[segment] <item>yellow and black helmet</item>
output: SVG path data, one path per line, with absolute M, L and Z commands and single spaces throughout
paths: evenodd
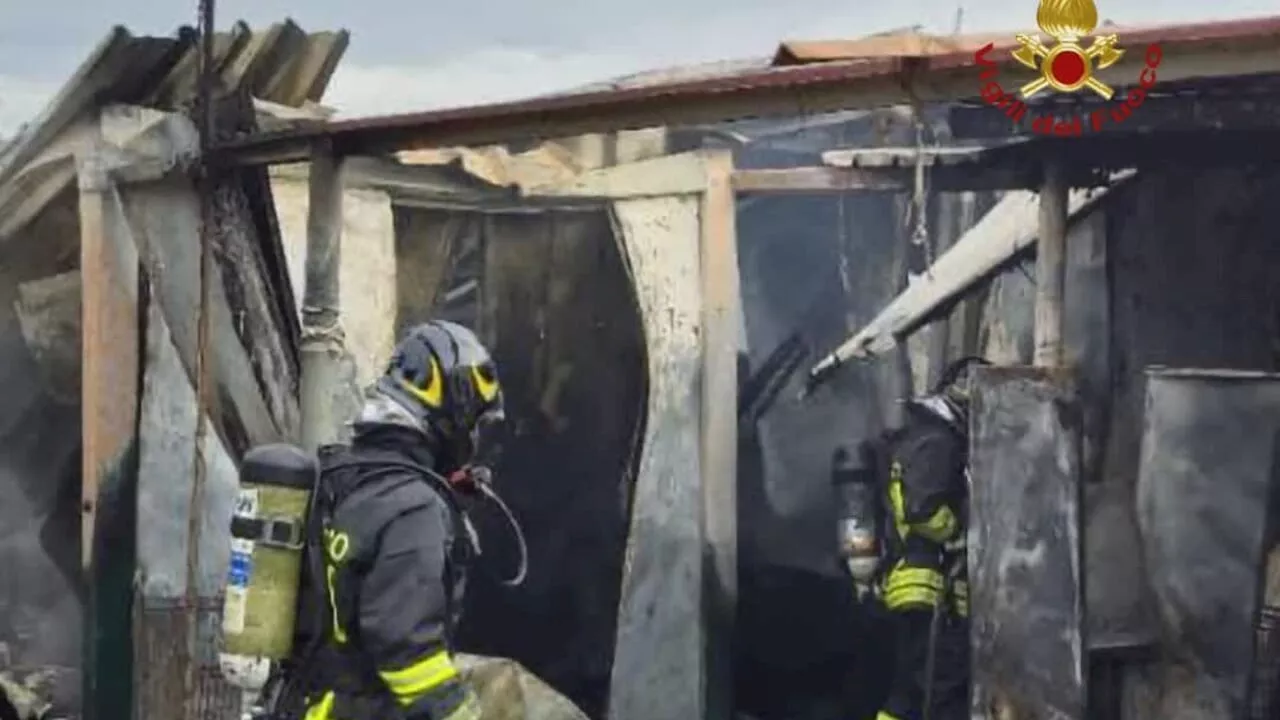
M 395 398 L 416 415 L 425 429 L 438 436 L 459 463 L 465 463 L 474 452 L 479 433 L 483 427 L 504 420 L 503 395 L 495 364 L 489 352 L 471 330 L 455 323 L 437 320 L 418 325 L 409 330 L 395 348 L 386 371 L 378 384 L 378 389 Z

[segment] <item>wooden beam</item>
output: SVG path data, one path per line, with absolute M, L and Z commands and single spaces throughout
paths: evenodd
M 1082 96 L 1031 105 L 1017 123 L 998 109 L 983 105 L 963 105 L 950 108 L 947 121 L 955 138 L 970 140 L 986 140 L 1019 137 L 1046 136 L 1043 120 L 1037 124 L 1036 118 L 1081 118 L 1080 135 L 1127 133 L 1178 132 L 1227 129 L 1236 130 L 1275 129 L 1274 117 L 1280 116 L 1280 91 L 1273 89 L 1263 92 L 1245 87 L 1230 95 L 1215 85 L 1196 93 L 1144 97 L 1139 106 L 1126 108 L 1124 99 L 1131 88 L 1118 88 L 1116 99 L 1108 102 Z
M 734 171 L 732 184 L 737 193 L 759 195 L 801 195 L 854 192 L 909 192 L 914 184 L 914 169 L 902 167 L 868 168 L 815 167 L 747 169 Z M 926 168 L 930 188 L 937 192 L 963 192 L 1033 190 L 1039 187 L 1039 174 L 1029 152 L 1014 148 L 998 161 Z M 1065 169 L 1068 186 L 1078 188 L 1098 187 L 1105 184 L 1105 177 L 1086 164 L 1077 164 Z
M 736 206 L 732 184 L 733 158 L 729 151 L 719 151 L 706 157 L 706 185 L 701 197 L 701 279 L 703 307 L 701 406 L 702 474 L 701 486 L 704 534 L 710 562 L 704 567 L 704 604 L 707 681 L 706 716 L 710 720 L 729 720 L 733 714 L 733 693 L 732 650 L 737 601 L 737 429 L 739 322 L 741 307 L 735 222 Z
M 82 561 L 85 570 L 92 568 L 96 534 L 96 520 L 100 494 L 114 482 L 121 482 L 130 469 L 125 466 L 136 444 L 140 351 L 138 296 L 139 271 L 137 251 L 130 237 L 119 237 L 120 203 L 108 170 L 102 164 L 88 162 L 81 168 L 79 209 L 81 232 L 82 312 L 82 501 L 81 505 Z
M 817 166 L 780 169 L 747 169 L 733 171 L 732 186 L 735 191 L 742 193 L 797 194 L 862 191 L 885 192 L 903 192 L 909 187 L 899 175 L 884 171 L 869 171 L 858 169 Z
M 1034 364 L 1040 367 L 1060 367 L 1064 361 L 1063 330 L 1063 305 L 1066 269 L 1066 244 L 1068 213 L 1068 189 L 1060 162 L 1053 158 L 1046 158 L 1043 165 L 1044 176 L 1039 198 L 1039 235 L 1037 247 L 1036 278 L 1036 292 L 1034 310 Z

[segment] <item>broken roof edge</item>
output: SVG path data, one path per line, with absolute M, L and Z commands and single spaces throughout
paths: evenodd
M 11 177 L 14 172 L 28 162 L 83 111 L 92 98 L 95 82 L 101 82 L 101 78 L 94 78 L 100 68 L 115 54 L 121 51 L 133 37 L 125 27 L 116 24 L 108 32 L 39 113 L 19 130 L 0 158 L 0 187 Z M 91 89 L 87 93 L 81 88 L 88 84 Z
M 196 69 L 196 31 L 189 26 L 180 26 L 172 36 L 140 36 L 117 24 L 101 40 L 43 108 L 14 138 L 0 148 L 0 207 L 22 186 L 24 174 L 52 148 L 62 148 L 73 155 L 90 141 L 65 143 L 73 129 L 97 110 L 113 105 L 133 105 L 168 112 L 179 112 L 193 94 Z M 306 33 L 289 19 L 255 33 L 242 21 L 215 35 L 215 45 L 223 46 L 217 62 L 224 81 L 233 89 L 245 89 L 267 103 L 291 102 L 323 91 L 347 46 L 349 33 L 342 31 Z M 22 198 L 28 206 L 28 221 L 42 208 L 33 208 L 34 197 Z M 8 236 L 20 229 L 9 217 L 5 220 Z M 161 88 L 167 90 L 164 98 L 156 97 Z M 61 182 L 73 182 L 74 176 Z
M 1038 233 L 1038 195 L 1030 191 L 1009 192 L 924 273 L 917 277 L 872 320 L 819 363 L 834 358 L 836 365 L 885 353 L 897 346 L 903 339 L 929 319 L 933 313 L 961 296 L 1032 245 Z M 1071 191 L 1068 208 L 1071 221 L 1087 215 L 1105 198 L 1137 174 L 1131 170 L 1114 173 L 1107 187 Z
M 878 57 L 786 67 L 773 67 L 747 74 L 608 91 L 591 92 L 386 116 L 353 118 L 302 131 L 260 134 L 231 140 L 217 147 L 229 163 L 250 164 L 287 162 L 306 157 L 313 142 L 328 139 L 338 154 L 376 154 L 395 150 L 462 145 L 471 146 L 653 127 L 719 122 L 736 119 L 807 115 L 845 109 L 865 109 L 908 102 L 948 102 L 976 97 L 980 89 L 974 52 L 927 57 Z M 1122 38 L 1127 45 L 1160 43 L 1164 50 L 1160 81 L 1280 72 L 1280 20 L 1279 16 L 1257 21 L 1203 24 L 1136 31 Z M 1125 86 L 1136 82 L 1132 67 L 1111 67 L 1099 74 L 1102 81 Z M 1015 66 L 1012 57 L 991 56 L 1002 69 Z
M 1016 37 L 1021 34 L 1034 36 L 1043 32 L 1025 28 L 1016 30 L 949 35 L 926 34 L 910 28 L 903 31 L 880 33 L 853 39 L 797 40 L 783 41 L 775 51 L 772 64 L 776 67 L 888 57 L 935 58 L 976 52 L 990 43 L 997 49 L 1012 49 L 1018 47 Z M 1121 25 L 1105 22 L 1095 30 L 1095 34 L 1118 35 L 1121 45 L 1141 45 L 1153 42 L 1177 42 L 1246 37 L 1280 33 L 1280 16 L 1270 15 L 1233 20 L 1149 25 Z

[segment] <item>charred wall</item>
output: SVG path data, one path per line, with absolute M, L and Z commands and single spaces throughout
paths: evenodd
M 0 246 L 0 394 L 4 399 L 0 404 L 0 564 L 5 578 L 0 584 L 0 669 L 20 678 L 47 672 L 52 680 L 51 695 L 61 706 L 78 706 L 85 588 L 80 575 L 80 434 L 78 226 L 74 189 L 50 205 L 34 223 Z
M 470 582 L 460 642 L 466 651 L 516 658 L 596 717 L 602 715 L 612 661 L 633 459 L 640 438 L 645 392 L 645 346 L 635 299 L 607 209 L 598 205 L 536 212 L 490 213 L 399 208 L 397 212 L 398 328 L 439 316 L 475 327 L 493 350 L 503 383 L 509 424 L 496 465 L 497 486 L 523 524 L 530 551 L 530 578 L 515 590 L 498 584 L 514 570 L 517 553 L 499 516 L 482 508 L 476 514 L 485 551 Z
M 1085 566 L 1090 645 L 1095 648 L 1132 648 L 1159 640 L 1157 602 L 1146 582 L 1133 504 L 1144 408 L 1146 367 L 1155 366 L 1274 371 L 1276 362 L 1280 253 L 1274 242 L 1280 215 L 1280 172 L 1247 167 L 1207 169 L 1173 164 L 1146 169 L 1132 181 L 1119 186 L 1091 213 L 1074 221 L 1069 235 L 1065 327 L 1069 361 L 1077 368 L 1086 411 L 1085 456 L 1086 491 Z M 1033 329 L 1034 259 L 1021 258 L 990 285 L 984 317 L 983 346 L 996 362 L 1016 363 L 1029 361 Z M 1157 692 L 1190 682 L 1185 668 L 1159 671 L 1153 667 L 1138 673 L 1155 675 L 1128 685 L 1125 717 L 1147 717 Z
M 835 522 L 830 483 L 830 457 L 836 447 L 870 437 L 883 428 L 903 383 L 900 366 L 892 360 L 850 367 L 814 398 L 798 401 L 804 371 L 790 378 L 775 404 L 754 427 L 740 429 L 739 489 L 740 597 L 736 663 L 739 707 L 759 717 L 830 717 L 853 708 L 873 709 L 879 698 L 866 689 L 882 686 L 884 668 L 879 655 L 864 651 L 885 641 L 855 604 L 853 595 L 835 560 Z M 898 206 L 893 196 L 871 194 L 842 199 L 829 196 L 740 198 L 737 221 L 742 294 L 749 352 L 748 371 L 756 368 L 793 331 L 815 351 L 832 347 L 876 314 L 898 291 L 904 272 Z

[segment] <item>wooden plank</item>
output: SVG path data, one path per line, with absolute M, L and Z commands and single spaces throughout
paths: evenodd
M 677 194 L 701 194 L 706 188 L 705 160 L 702 153 L 685 153 L 655 158 L 622 166 L 594 170 L 583 173 L 567 184 L 535 185 L 521 189 L 527 196 L 582 197 L 590 196 L 614 199 L 653 197 Z
M 1022 367 L 978 368 L 973 381 L 972 434 L 970 441 L 970 524 L 968 548 L 973 646 L 973 709 L 976 717 L 1027 720 L 1083 720 L 1086 716 L 1086 694 L 1080 512 L 1082 491 L 1079 414 L 1071 381 L 1057 371 Z
M 1063 327 L 1063 307 L 1066 273 L 1066 245 L 1069 189 L 1066 183 L 1061 163 L 1053 159 L 1046 159 L 1043 166 L 1044 176 L 1038 199 L 1038 219 L 1039 223 L 1036 262 L 1036 282 L 1034 341 L 1034 364 L 1041 367 L 1057 367 L 1062 365 L 1064 360 Z
M 618 626 L 610 690 L 609 715 L 613 720 L 659 720 L 663 718 L 704 718 L 706 709 L 706 643 L 703 609 L 705 563 L 700 481 L 703 476 L 700 431 L 701 397 L 692 391 L 702 371 L 702 309 L 699 249 L 689 238 L 698 236 L 700 202 L 696 196 L 625 200 L 614 207 L 645 329 L 648 369 L 648 391 L 643 440 L 637 469 L 618 617 Z
M 732 184 L 737 192 L 747 194 L 817 194 L 859 192 L 909 192 L 914 185 L 914 170 L 908 167 L 852 168 L 815 166 L 791 168 L 743 169 L 735 171 Z M 956 165 L 925 167 L 930 187 L 938 192 L 1033 190 L 1039 187 L 1039 175 L 1033 163 L 1027 161 L 1027 151 L 1010 149 L 1002 152 L 999 160 L 970 162 Z M 1097 187 L 1101 182 L 1097 173 L 1086 164 L 1068 168 L 1067 183 L 1076 188 Z
M 82 703 L 86 720 L 103 720 L 114 717 L 131 705 L 130 606 L 134 573 L 134 481 L 136 476 L 140 355 L 139 272 L 137 253 L 106 166 L 99 156 L 87 156 L 80 170 L 80 200 L 82 296 L 82 361 L 81 410 L 82 417 L 81 558 L 88 590 L 85 617 L 85 659 Z
M 738 193 L 793 193 L 804 194 L 829 192 L 876 191 L 901 192 L 907 189 L 908 185 L 903 177 L 883 171 L 871 171 L 856 169 L 818 166 L 781 169 L 751 169 L 734 171 L 731 184 Z
M 704 571 L 707 665 L 706 719 L 727 720 L 732 716 L 732 665 L 733 631 L 737 602 L 737 437 L 738 358 L 741 305 L 736 231 L 735 227 L 736 207 L 732 185 L 733 157 L 729 151 L 718 151 L 706 157 L 706 188 L 700 200 L 700 249 L 702 300 L 702 380 L 701 384 L 702 498 L 704 541 L 711 559 Z
M 82 515 L 82 563 L 86 569 L 92 566 L 99 493 L 110 477 L 125 472 L 121 465 L 136 443 L 139 365 L 138 255 L 124 225 L 118 198 L 105 169 L 90 163 L 81 169 L 80 201 L 82 294 L 82 369 L 83 454 Z

